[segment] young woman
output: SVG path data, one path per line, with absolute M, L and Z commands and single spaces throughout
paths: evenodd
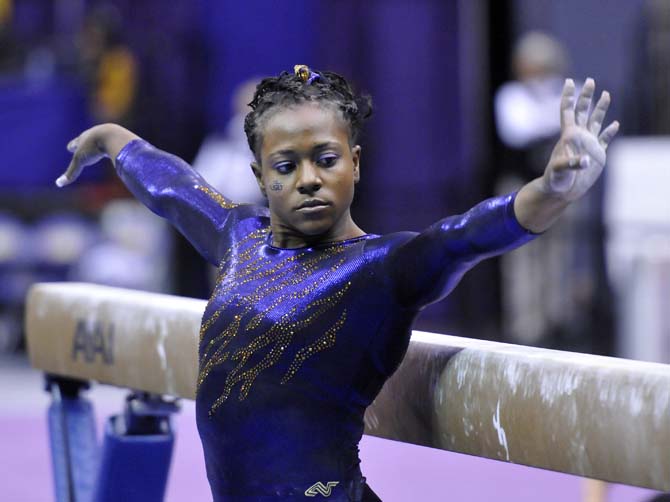
M 197 419 L 214 501 L 301 500 L 319 494 L 338 501 L 379 500 L 366 484 L 359 467 L 358 446 L 363 430 L 363 413 L 401 361 L 408 346 L 412 321 L 423 307 L 445 297 L 467 270 L 483 259 L 517 247 L 548 228 L 570 202 L 580 197 L 597 179 L 605 163 L 605 149 L 619 127 L 616 122 L 600 132 L 610 98 L 605 91 L 589 115 L 595 84 L 589 78 L 575 104 L 573 81 L 566 80 L 561 107 L 562 133 L 542 177 L 527 184 L 517 193 L 484 201 L 463 215 L 444 218 L 420 233 L 404 232 L 382 236 L 367 234 L 354 223 L 349 210 L 360 173 L 361 148 L 355 141 L 361 125 L 371 112 L 369 99 L 355 97 L 347 81 L 333 72 L 316 72 L 300 65 L 294 72 L 263 80 L 258 86 L 244 127 L 255 159 L 251 166 L 270 208 L 235 204 L 219 194 L 183 161 L 157 149 L 118 125 L 104 124 L 85 131 L 68 145 L 74 157 L 65 174 L 56 181 L 59 187 L 74 181 L 82 169 L 109 155 L 120 177 L 138 199 L 176 226 L 207 260 L 219 267 L 218 280 L 204 314 L 199 345 L 200 370 L 197 397 Z

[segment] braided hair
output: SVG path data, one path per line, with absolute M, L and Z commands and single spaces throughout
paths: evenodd
M 331 106 L 340 111 L 344 120 L 348 123 L 350 143 L 355 144 L 364 121 L 372 114 L 372 99 L 366 95 L 356 96 L 345 78 L 334 72 L 318 72 L 301 65 L 295 67 L 295 74 L 284 71 L 277 77 L 264 78 L 258 85 L 253 98 L 249 105 L 253 109 L 245 118 L 244 128 L 251 151 L 258 159 L 261 142 L 261 130 L 264 118 L 268 118 L 270 110 L 288 107 L 304 103 L 315 103 Z

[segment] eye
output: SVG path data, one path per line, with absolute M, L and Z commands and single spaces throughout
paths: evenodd
M 286 162 L 281 162 L 276 164 L 273 166 L 275 170 L 281 174 L 287 174 L 294 170 L 295 166 L 294 162 L 288 161 L 284 161 Z
M 327 167 L 332 167 L 336 164 L 339 159 L 339 156 L 334 154 L 326 154 L 318 157 L 317 162 L 318 166 L 329 168 Z

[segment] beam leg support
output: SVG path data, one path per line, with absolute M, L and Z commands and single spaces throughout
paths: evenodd
M 52 401 L 48 410 L 48 421 L 54 478 L 55 498 L 56 502 L 90 502 L 93 493 L 98 462 L 99 449 L 96 437 L 95 421 L 92 404 L 80 395 L 81 391 L 89 387 L 86 381 L 46 375 L 46 389 L 51 393 Z
M 174 437 L 171 422 L 171 415 L 177 412 L 179 407 L 177 402 L 166 400 L 158 396 L 145 393 L 134 393 L 127 397 L 124 414 L 110 417 L 105 425 L 102 455 L 97 485 L 94 498 L 95 502 L 110 502 L 114 501 L 135 502 L 161 502 L 164 498 L 174 441 Z

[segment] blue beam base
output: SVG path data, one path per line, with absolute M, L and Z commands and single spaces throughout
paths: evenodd
M 47 376 L 46 385 L 53 398 L 48 410 L 48 420 L 51 452 L 54 476 L 55 500 L 59 502 L 87 502 L 92 500 L 98 464 L 99 448 L 96 436 L 95 419 L 91 402 L 79 396 L 79 392 L 88 385 L 84 382 L 64 378 Z
M 169 414 L 177 409 L 161 410 L 153 406 L 147 406 L 146 400 L 131 396 L 128 400 L 125 414 L 111 417 L 106 421 L 98 481 L 94 498 L 95 502 L 161 502 L 164 498 L 173 448 L 174 440 Z

